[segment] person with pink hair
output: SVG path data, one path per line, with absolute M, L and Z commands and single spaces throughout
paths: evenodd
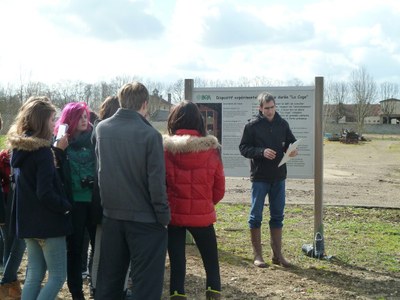
M 73 233 L 67 237 L 67 281 L 69 290 L 73 300 L 80 300 L 84 299 L 82 286 L 83 282 L 82 277 L 82 253 L 85 230 L 88 230 L 91 241 L 95 242 L 95 233 L 96 227 L 90 219 L 91 213 L 91 205 L 96 161 L 93 144 L 91 143 L 92 127 L 90 123 L 90 111 L 85 102 L 71 102 L 65 106 L 55 127 L 55 137 L 61 124 L 67 124 L 68 128 L 66 132 L 68 139 L 56 141 L 57 148 L 64 149 L 64 157 L 67 161 L 66 167 L 63 171 L 64 178 L 67 194 L 70 198 L 73 205 L 72 213 Z

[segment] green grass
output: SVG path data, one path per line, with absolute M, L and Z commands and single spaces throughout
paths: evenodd
M 305 256 L 301 250 L 302 245 L 312 243 L 313 237 L 314 215 L 312 206 L 300 205 L 290 205 L 286 207 L 283 243 L 284 253 L 292 262 L 301 267 L 308 267 L 311 261 L 315 269 L 329 269 L 337 267 L 341 267 L 361 269 L 392 273 L 400 273 L 400 209 L 376 209 L 345 207 L 326 207 L 324 211 L 324 231 L 325 251 L 328 256 L 332 256 L 331 260 L 318 260 Z M 251 246 L 247 221 L 249 206 L 234 204 L 218 204 L 217 209 L 218 219 L 216 225 L 221 260 L 227 262 L 240 265 L 244 262 L 249 262 L 252 258 Z M 269 212 L 266 206 L 264 213 L 266 220 L 262 228 L 264 253 L 269 253 L 269 237 L 267 217 Z
M 5 148 L 5 144 L 6 136 L 4 135 L 0 135 L 0 149 L 4 149 Z

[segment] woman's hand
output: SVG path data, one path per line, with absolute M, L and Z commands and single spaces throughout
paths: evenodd
M 60 149 L 65 150 L 68 146 L 69 144 L 68 140 L 69 134 L 65 134 L 65 135 L 61 137 L 57 142 L 56 140 L 55 147 L 56 147 Z

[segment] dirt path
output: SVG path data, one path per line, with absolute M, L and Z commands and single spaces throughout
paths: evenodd
M 399 195 L 400 187 L 400 137 L 395 140 L 383 140 L 379 139 L 366 142 L 356 145 L 350 145 L 337 142 L 326 142 L 324 146 L 324 177 L 323 181 L 324 205 L 342 205 L 372 207 L 381 207 L 400 208 L 400 199 Z M 287 179 L 287 203 L 302 204 L 314 204 L 314 179 Z M 236 203 L 249 203 L 251 183 L 248 178 L 238 177 L 227 177 L 226 195 L 222 201 Z

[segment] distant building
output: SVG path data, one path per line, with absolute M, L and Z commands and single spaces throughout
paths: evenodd
M 380 123 L 383 124 L 399 124 L 400 122 L 400 99 L 390 98 L 385 100 L 380 101 L 381 110 L 380 119 Z
M 372 104 L 370 108 L 370 112 L 368 116 L 366 116 L 364 120 L 364 124 L 382 124 L 380 114 L 381 116 L 381 105 L 379 104 Z
M 355 123 L 357 122 L 356 111 L 356 104 L 343 104 L 339 105 L 335 104 L 325 104 L 324 107 L 324 116 L 328 123 L 335 123 L 340 124 Z M 370 110 L 367 116 L 365 117 L 364 122 L 366 124 L 382 124 L 381 119 L 381 104 L 370 104 Z
M 160 122 L 167 121 L 171 107 L 173 106 L 171 102 L 171 94 L 168 94 L 168 100 L 163 99 L 161 95 L 158 94 L 158 90 L 154 90 L 152 95 L 150 95 L 149 100 L 149 107 L 150 119 L 151 121 Z

